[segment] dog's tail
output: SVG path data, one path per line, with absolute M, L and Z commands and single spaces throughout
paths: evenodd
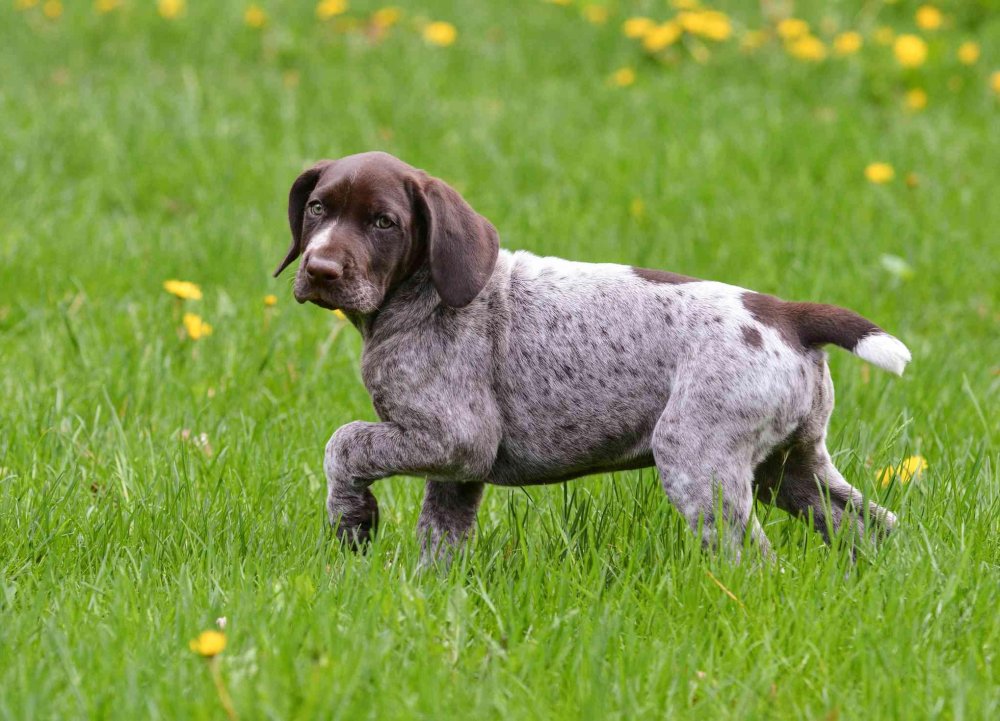
M 850 310 L 832 305 L 804 302 L 798 303 L 784 303 L 783 314 L 798 336 L 803 346 L 814 346 L 832 343 L 887 371 L 901 375 L 912 354 L 903 343 L 866 318 Z

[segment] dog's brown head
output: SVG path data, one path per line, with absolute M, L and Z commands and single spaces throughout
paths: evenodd
M 372 152 L 321 162 L 299 175 L 289 193 L 288 213 L 293 241 L 287 254 L 275 273 L 275 277 L 301 254 L 302 258 L 295 280 L 294 295 L 300 303 L 310 301 L 325 308 L 365 314 L 378 310 L 389 291 L 419 269 L 428 265 L 431 279 L 444 305 L 461 308 L 471 302 L 485 286 L 495 266 L 499 244 L 496 229 L 484 218 L 476 213 L 452 187 L 386 153 Z

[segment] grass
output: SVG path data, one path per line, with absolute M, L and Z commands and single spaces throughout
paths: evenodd
M 819 27 L 823 12 L 870 38 L 858 56 L 810 64 L 791 59 L 774 42 L 747 57 L 734 40 L 715 46 L 705 65 L 675 52 L 660 66 L 617 30 L 631 11 L 666 16 L 663 3 L 620 4 L 605 27 L 583 21 L 578 10 L 519 0 L 508 7 L 432 0 L 404 5 L 404 19 L 380 44 L 316 20 L 310 3 L 266 2 L 270 22 L 261 32 L 242 25 L 242 3 L 192 3 L 183 17 L 167 22 L 141 2 L 98 16 L 88 3 L 67 3 L 61 18 L 0 7 L 0 117 L 5 161 L 0 187 L 0 718 L 219 718 L 224 714 L 206 664 L 188 650 L 188 640 L 226 616 L 228 644 L 218 666 L 241 718 L 996 718 L 1000 711 L 1000 507 L 998 424 L 997 100 L 987 80 L 1000 46 L 1000 20 L 987 2 L 945 5 L 952 26 L 931 34 L 928 64 L 905 73 L 869 35 L 879 24 L 912 31 L 914 3 L 801 2 L 798 12 Z M 323 507 L 322 447 L 338 424 L 375 417 L 359 376 L 360 339 L 325 311 L 293 304 L 287 279 L 269 279 L 286 246 L 285 197 L 292 178 L 314 159 L 382 148 L 451 181 L 499 228 L 504 246 L 581 259 L 645 265 L 858 309 L 906 341 L 915 359 L 903 380 L 872 371 L 842 351 L 830 351 L 839 400 L 829 444 L 846 476 L 900 514 L 899 533 L 856 564 L 780 511 L 758 506 L 782 570 L 730 565 L 701 553 L 649 471 L 592 477 L 564 486 L 486 492 L 474 553 L 443 573 L 419 573 L 414 529 L 423 483 L 397 477 L 376 484 L 385 523 L 368 555 L 345 554 L 328 536 Z M 179 335 L 181 308 L 160 286 L 169 277 L 198 282 L 205 298 L 184 304 L 215 327 L 196 343 Z M 878 485 L 877 470 L 914 453 L 926 457 L 930 468 L 908 484 Z M 428 46 L 410 24 L 419 15 L 456 23 L 459 41 L 446 49 Z M 984 46 L 980 63 L 964 68 L 953 59 L 956 44 L 970 37 Z M 874 160 L 892 163 L 897 179 L 884 186 L 865 182 L 863 168 Z M 900 99 L 915 84 L 928 90 L 927 110 L 906 113 Z M 763 24 L 755 5 L 720 3 L 752 28 Z M 636 84 L 614 88 L 606 79 L 622 65 L 636 68 Z M 892 273 L 886 255 L 904 259 L 908 270 Z M 348 18 L 375 9 L 359 0 Z

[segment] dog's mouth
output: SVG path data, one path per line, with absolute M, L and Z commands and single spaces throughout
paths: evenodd
M 372 288 L 364 287 L 359 289 L 345 288 L 340 285 L 327 287 L 310 284 L 296 283 L 292 293 L 299 304 L 311 303 L 329 311 L 338 310 L 346 312 L 367 313 L 373 312 L 377 309 L 378 303 Z

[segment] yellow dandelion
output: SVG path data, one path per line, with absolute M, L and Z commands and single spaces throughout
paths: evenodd
M 671 0 L 670 5 L 677 10 L 685 10 L 689 11 L 696 10 L 700 7 L 698 0 Z
M 646 36 L 652 29 L 656 27 L 656 23 L 648 17 L 630 17 L 624 21 L 622 28 L 623 34 L 630 39 L 640 39 Z
M 895 37 L 895 31 L 890 26 L 881 26 L 875 31 L 874 38 L 877 44 L 885 46 L 893 44 Z
M 679 17 L 683 16 L 687 18 L 686 23 L 681 19 L 681 23 L 685 30 L 701 37 L 717 41 L 724 41 L 732 35 L 732 26 L 729 17 L 724 13 L 712 10 L 693 13 L 682 13 Z
M 202 297 L 202 292 L 200 288 L 197 284 L 191 282 L 178 280 L 168 280 L 163 283 L 163 288 L 169 293 L 179 298 L 186 300 L 200 300 Z
M 990 77 L 990 86 L 994 93 L 1000 94 L 1000 70 L 993 72 Z
M 122 0 L 95 0 L 94 7 L 99 14 L 106 14 L 114 11 L 122 6 Z
M 860 33 L 853 31 L 847 31 L 836 36 L 833 41 L 833 48 L 836 54 L 840 56 L 845 56 L 857 53 L 861 48 L 863 44 L 863 39 Z
M 546 3 L 562 6 L 567 6 L 571 4 L 572 0 L 545 0 Z
M 274 307 L 277 303 L 277 299 L 276 295 L 272 294 L 264 295 L 263 301 L 265 306 L 270 307 Z
M 220 631 L 212 630 L 207 630 L 199 634 L 196 638 L 189 641 L 189 646 L 190 650 L 204 657 L 214 657 L 223 651 L 226 646 L 226 635 Z
M 966 41 L 960 45 L 957 51 L 957 57 L 962 64 L 967 65 L 974 65 L 979 59 L 981 54 L 981 50 L 978 43 L 971 41 Z
M 926 91 L 921 88 L 913 88 L 906 92 L 904 101 L 907 108 L 913 111 L 918 111 L 924 109 L 928 102 L 928 96 Z
M 931 5 L 923 5 L 917 9 L 915 17 L 917 25 L 922 29 L 927 30 L 936 30 L 940 28 L 943 22 L 943 15 L 939 9 Z
M 346 12 L 348 8 L 348 4 L 347 0 L 323 0 L 316 5 L 316 17 L 321 20 L 326 20 Z
M 267 22 L 267 15 L 264 10 L 255 4 L 251 4 L 246 10 L 244 14 L 244 21 L 247 26 L 256 29 L 263 28 Z
M 376 10 L 372 15 L 372 24 L 379 28 L 385 29 L 393 26 L 401 19 L 401 11 L 395 7 L 386 7 Z
M 38 0 L 15 0 L 15 9 L 20 10 L 26 10 L 34 7 L 38 4 Z
M 646 207 L 644 202 L 641 198 L 637 197 L 631 200 L 629 206 L 629 214 L 635 219 L 640 219 L 645 216 Z
M 454 25 L 445 21 L 432 22 L 425 26 L 422 33 L 425 40 L 430 44 L 441 47 L 446 47 L 452 45 L 455 41 L 457 37 L 457 31 Z
M 874 162 L 865 167 L 864 174 L 868 181 L 874 184 L 884 184 L 889 182 L 894 178 L 895 172 L 891 165 L 883 162 Z
M 929 465 L 926 459 L 919 455 L 915 455 L 904 460 L 898 467 L 888 466 L 878 472 L 878 478 L 882 486 L 887 486 L 895 477 L 904 484 L 922 475 L 927 469 Z
M 676 21 L 668 21 L 656 26 L 647 33 L 643 39 L 643 47 L 650 52 L 657 52 L 673 44 L 679 39 L 683 32 L 681 27 Z
M 609 12 L 608 8 L 602 5 L 594 4 L 590 4 L 583 7 L 582 12 L 583 17 L 589 22 L 595 25 L 602 25 L 606 23 L 609 16 Z
M 810 31 L 809 25 L 806 21 L 795 18 L 785 18 L 780 21 L 777 26 L 777 34 L 784 40 L 788 41 L 797 39 L 808 35 Z
M 347 321 L 347 317 L 342 311 L 338 309 L 334 309 L 331 314 L 339 321 Z
M 827 52 L 826 47 L 823 42 L 814 36 L 810 35 L 806 35 L 786 43 L 786 49 L 789 54 L 798 59 L 809 62 L 818 62 L 826 58 Z
M 196 340 L 206 337 L 212 334 L 213 330 L 212 326 L 204 321 L 199 315 L 192 313 L 185 313 L 182 320 L 189 339 Z
M 632 85 L 636 79 L 636 74 L 633 68 L 629 67 L 622 67 L 614 72 L 611 77 L 611 82 L 618 87 L 626 87 Z
M 158 0 L 157 5 L 158 13 L 165 19 L 169 20 L 178 18 L 184 12 L 185 6 L 185 0 Z
M 47 0 L 42 7 L 42 11 L 45 16 L 51 20 L 55 20 L 61 17 L 63 13 L 63 6 L 61 0 Z
M 913 68 L 920 67 L 926 61 L 927 53 L 927 44 L 923 39 L 915 35 L 909 34 L 899 35 L 894 42 L 893 50 L 898 63 L 905 68 Z

